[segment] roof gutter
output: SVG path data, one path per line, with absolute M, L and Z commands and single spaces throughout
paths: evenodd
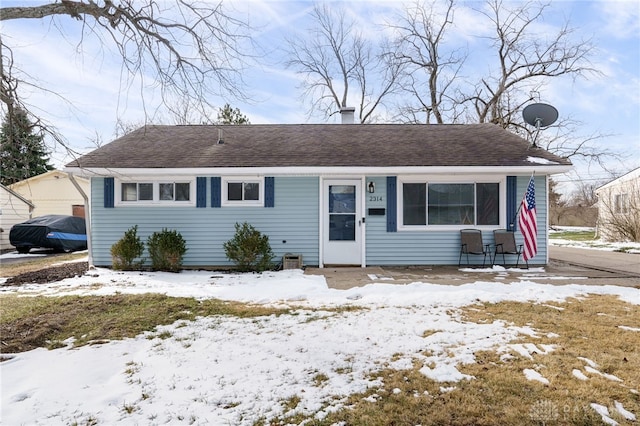
M 394 167 L 354 166 L 302 167 L 218 167 L 196 168 L 64 168 L 67 173 L 76 173 L 84 177 L 114 176 L 119 177 L 149 176 L 169 174 L 175 176 L 216 175 L 233 176 L 261 175 L 282 176 L 352 175 L 356 176 L 421 175 L 429 174 L 440 175 L 504 174 L 513 175 L 529 175 L 533 173 L 544 175 L 552 175 L 565 173 L 573 170 L 573 165 L 549 164 L 541 164 L 537 165 L 517 166 L 401 166 Z

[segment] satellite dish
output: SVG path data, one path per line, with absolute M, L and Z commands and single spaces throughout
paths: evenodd
M 540 103 L 535 103 L 524 108 L 523 115 L 524 120 L 530 125 L 534 126 L 539 129 L 543 127 L 546 127 L 554 123 L 558 118 L 558 112 L 556 108 L 551 105 Z

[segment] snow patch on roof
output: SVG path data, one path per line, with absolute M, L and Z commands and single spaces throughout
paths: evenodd
M 560 164 L 557 162 L 546 159 L 538 157 L 534 157 L 530 156 L 528 158 L 527 156 L 527 161 L 531 163 L 542 164 L 547 164 L 545 165 L 552 164 Z

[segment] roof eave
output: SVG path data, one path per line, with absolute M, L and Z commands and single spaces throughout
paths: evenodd
M 541 164 L 537 165 L 517 166 L 417 166 L 373 167 L 368 166 L 356 167 L 251 167 L 165 168 L 65 168 L 66 172 L 85 177 L 102 176 L 120 176 L 124 177 L 161 175 L 184 176 L 212 175 L 235 176 L 257 175 L 264 176 L 336 175 L 346 176 L 350 175 L 359 176 L 365 175 L 370 176 L 378 175 L 383 176 L 391 175 L 432 174 L 466 175 L 473 174 L 511 174 L 516 175 L 531 174 L 552 175 L 566 173 L 573 169 L 573 165 L 553 164 Z

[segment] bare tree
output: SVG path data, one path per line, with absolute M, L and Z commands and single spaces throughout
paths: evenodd
M 308 38 L 287 40 L 289 58 L 286 65 L 305 77 L 301 85 L 306 98 L 310 100 L 310 113 L 318 111 L 328 117 L 345 107 L 350 107 L 349 102 L 355 102 L 359 108 L 358 116 L 361 124 L 375 120 L 375 111 L 382 106 L 384 98 L 397 91 L 397 81 L 400 71 L 400 64 L 390 55 L 385 55 L 383 51 L 355 30 L 355 23 L 348 19 L 343 8 L 339 7 L 332 9 L 325 3 L 314 5 L 311 15 L 314 25 Z M 349 95 L 357 100 L 349 100 Z
M 573 161 L 580 161 L 590 165 L 596 164 L 611 174 L 615 174 L 615 170 L 609 170 L 609 166 L 604 161 L 608 159 L 618 159 L 620 156 L 598 141 L 612 136 L 613 135 L 600 132 L 596 132 L 586 135 L 582 133 L 582 123 L 569 117 L 561 118 L 554 124 L 547 129 L 541 137 L 537 139 L 539 146 L 561 157 L 569 159 Z M 524 126 L 520 129 L 516 129 L 515 131 L 530 139 L 534 139 L 531 133 L 535 131 L 533 127 L 528 127 Z
M 558 191 L 558 184 L 552 177 L 549 181 L 548 199 L 549 207 L 549 224 L 553 226 L 562 224 L 562 220 L 566 213 L 567 207 L 567 201 L 563 199 L 562 195 Z
M 485 0 L 483 9 L 474 10 L 489 23 L 490 34 L 487 38 L 490 54 L 482 58 L 491 66 L 488 73 L 478 72 L 478 66 L 470 63 L 461 46 L 451 45 L 446 39 L 447 32 L 454 24 L 455 1 L 449 0 L 445 3 L 420 0 L 404 10 L 397 23 L 390 25 L 399 36 L 394 49 L 396 57 L 406 61 L 406 74 L 402 80 L 405 89 L 412 94 L 409 104 L 399 110 L 404 122 L 453 123 L 460 122 L 493 123 L 520 135 L 562 157 L 598 165 L 606 169 L 604 161 L 618 156 L 596 142 L 609 136 L 598 132 L 587 135 L 580 134 L 581 123 L 566 116 L 545 131 L 537 141 L 535 128 L 524 123 L 521 111 L 528 102 L 538 101 L 545 86 L 551 79 L 585 77 L 591 74 L 600 74 L 591 66 L 590 59 L 595 47 L 590 40 L 576 40 L 574 30 L 567 21 L 555 32 L 542 34 L 534 28 L 545 19 L 551 4 L 536 1 L 512 2 L 497 0 Z M 470 77 L 460 78 L 463 73 Z M 426 119 L 420 120 L 426 114 Z
M 553 78 L 564 76 L 576 77 L 597 71 L 590 65 L 589 58 L 595 48 L 589 40 L 576 42 L 571 39 L 574 31 L 567 21 L 556 34 L 540 34 L 533 30 L 534 24 L 543 20 L 545 11 L 551 3 L 540 3 L 536 1 L 521 3 L 506 2 L 502 0 L 488 0 L 486 4 L 487 8 L 477 11 L 487 18 L 492 26 L 494 34 L 490 38 L 497 63 L 489 75 L 482 77 L 469 94 L 462 95 L 461 102 L 471 106 L 470 111 L 474 121 L 480 123 L 491 122 L 506 128 L 522 128 L 523 124 L 519 112 L 524 105 L 531 100 L 531 93 L 539 91 L 543 84 Z
M 242 47 L 244 41 L 250 41 L 247 32 L 247 25 L 224 10 L 221 3 L 199 3 L 189 0 L 177 0 L 173 2 L 150 0 L 122 0 L 117 3 L 107 0 L 63 0 L 49 4 L 0 7 L 0 20 L 74 18 L 82 27 L 82 36 L 77 45 L 82 44 L 86 37 L 93 36 L 102 43 L 110 43 L 121 56 L 124 79 L 121 83 L 123 91 L 131 87 L 135 78 L 143 76 L 155 80 L 164 103 L 170 105 L 176 99 L 188 98 L 190 106 L 204 112 L 211 109 L 209 101 L 213 95 L 228 94 L 243 98 L 242 66 L 246 57 Z M 3 110 L 11 117 L 18 107 L 28 112 L 34 123 L 60 143 L 65 144 L 64 138 L 56 131 L 54 126 L 38 119 L 37 107 L 29 105 L 21 95 L 21 90 L 28 86 L 55 94 L 55 89 L 39 86 L 27 78 L 29 73 L 15 68 L 11 49 L 3 36 L 0 40 L 1 73 L 0 102 Z
M 595 206 L 598 200 L 596 191 L 601 185 L 602 187 L 602 182 L 585 182 L 583 181 L 578 184 L 576 189 L 573 193 L 571 199 L 571 204 L 578 207 L 591 207 Z
M 415 3 L 405 8 L 404 15 L 399 18 L 399 23 L 389 25 L 397 34 L 392 53 L 396 59 L 405 64 L 402 88 L 411 95 L 407 103 L 400 108 L 400 115 L 404 117 L 403 121 L 431 123 L 433 121 L 439 124 L 457 121 L 456 104 L 452 95 L 453 85 L 464 62 L 465 56 L 459 49 L 443 53 L 441 49 L 448 28 L 453 24 L 454 12 L 454 0 L 448 0 L 446 4 L 435 2 L 427 4 L 423 1 Z M 437 7 L 444 4 L 444 8 L 438 11 Z M 420 118 L 425 113 L 426 118 Z
M 164 117 L 161 115 L 152 121 L 160 123 L 172 123 L 176 125 L 203 124 L 214 124 L 213 113 L 209 104 L 206 110 L 195 100 L 187 97 L 175 99 L 171 102 L 165 102 L 165 106 L 169 117 Z

